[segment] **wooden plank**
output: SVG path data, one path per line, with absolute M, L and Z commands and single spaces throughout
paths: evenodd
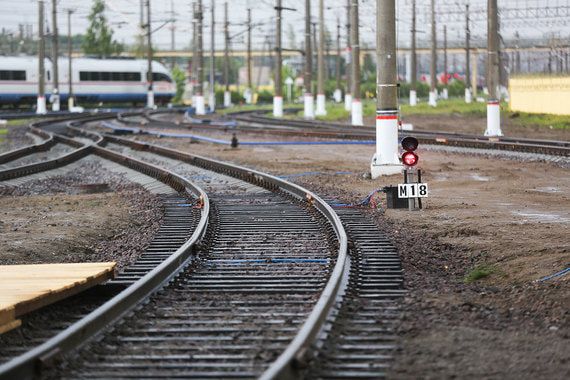
M 5 328 L 15 328 L 17 324 L 16 318 L 39 308 L 76 294 L 91 287 L 113 278 L 116 264 L 111 262 L 103 263 L 40 264 L 36 265 L 14 265 L 0 266 L 0 331 Z
M 11 330 L 21 326 L 21 320 L 17 319 L 19 320 L 14 320 L 10 322 L 3 325 L 0 325 L 0 335 Z

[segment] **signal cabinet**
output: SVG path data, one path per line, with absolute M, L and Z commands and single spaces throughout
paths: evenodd
M 387 204 L 387 208 L 390 209 L 408 208 L 408 198 L 398 198 L 398 186 L 389 186 L 384 188 L 386 194 Z

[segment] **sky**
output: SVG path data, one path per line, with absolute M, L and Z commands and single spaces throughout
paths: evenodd
M 253 41 L 254 48 L 263 49 L 268 38 L 273 38 L 275 19 L 274 0 L 229 0 L 230 35 L 235 35 L 233 49 L 244 49 L 245 24 L 248 8 L 252 8 L 252 16 L 255 27 Z M 167 20 L 176 19 L 175 40 L 177 49 L 188 49 L 191 39 L 191 10 L 192 0 L 150 0 L 153 14 L 153 44 L 160 49 L 169 49 L 171 45 L 171 30 Z M 438 27 L 438 34 L 441 39 L 441 24 L 447 25 L 449 45 L 464 43 L 464 3 L 469 3 L 473 13 L 472 38 L 484 42 L 486 33 L 485 11 L 487 0 L 436 0 L 437 18 L 441 21 Z M 512 39 L 516 31 L 524 38 L 534 39 L 552 35 L 566 38 L 570 37 L 570 17 L 564 22 L 554 18 L 539 22 L 527 12 L 525 17 L 516 19 L 510 18 L 502 21 L 503 38 Z M 108 19 L 115 32 L 115 37 L 119 42 L 132 43 L 139 32 L 139 0 L 106 0 Z M 18 24 L 32 24 L 37 33 L 37 0 L 0 0 L 0 24 L 9 32 L 18 31 Z M 75 9 L 72 23 L 73 33 L 83 33 L 88 28 L 87 16 L 93 0 L 58 0 L 60 32 L 67 31 L 66 9 Z M 282 0 L 284 6 L 297 9 L 294 11 L 284 11 L 283 40 L 286 46 L 289 42 L 289 30 L 295 36 L 299 47 L 304 34 L 304 14 L 305 0 Z M 363 46 L 375 47 L 376 0 L 360 0 L 361 41 Z M 500 9 L 543 9 L 561 7 L 570 10 L 570 0 L 498 0 Z M 411 0 L 397 0 L 398 45 L 404 47 L 410 43 Z M 335 39 L 337 18 L 344 27 L 346 12 L 346 0 L 325 0 L 325 16 L 327 27 Z M 429 0 L 417 0 L 418 14 L 418 45 L 425 45 L 429 36 Z M 223 10 L 224 0 L 215 0 L 215 43 L 218 48 L 223 47 Z M 212 0 L 203 0 L 205 11 L 205 30 L 204 47 L 209 49 L 210 12 Z M 316 23 L 318 0 L 312 0 L 312 16 Z M 49 25 L 51 21 L 51 0 L 46 0 Z

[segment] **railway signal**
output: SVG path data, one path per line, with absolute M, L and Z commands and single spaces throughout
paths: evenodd
M 418 147 L 419 143 L 417 139 L 413 137 L 409 136 L 402 139 L 402 148 L 405 150 L 401 157 L 402 163 L 408 168 L 416 166 L 419 160 L 419 156 L 414 152 Z

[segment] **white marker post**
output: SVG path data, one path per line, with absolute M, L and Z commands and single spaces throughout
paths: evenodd
M 350 112 L 352 109 L 352 96 L 350 93 L 346 93 L 348 94 L 345 94 L 345 110 Z
M 468 104 L 472 103 L 472 97 L 471 90 L 468 88 L 466 88 L 465 91 L 465 102 Z
M 196 115 L 204 115 L 206 114 L 205 107 L 205 100 L 203 95 L 201 94 L 197 94 L 195 98 L 196 102 L 195 106 L 196 110 Z
M 231 92 L 229 91 L 224 91 L 224 107 L 227 108 L 231 107 Z
M 327 113 L 326 108 L 326 98 L 324 94 L 318 94 L 317 97 L 316 112 L 314 113 L 318 116 L 326 116 Z
M 283 117 L 283 98 L 280 96 L 274 96 L 273 101 L 273 115 L 274 117 L 279 118 Z
M 416 106 L 417 104 L 417 92 L 413 90 L 411 90 L 410 93 L 410 97 L 409 102 L 410 100 L 410 106 Z
M 307 92 L 304 96 L 304 118 L 307 119 L 313 119 L 315 118 L 314 105 L 314 98 L 312 94 Z
M 363 120 L 363 108 L 362 103 L 360 99 L 354 98 L 352 102 L 351 120 L 351 124 L 354 126 L 360 126 L 364 125 Z
M 500 123 L 500 105 L 499 101 L 493 101 L 489 100 L 487 104 L 487 128 L 485 132 L 485 136 L 503 136 Z

